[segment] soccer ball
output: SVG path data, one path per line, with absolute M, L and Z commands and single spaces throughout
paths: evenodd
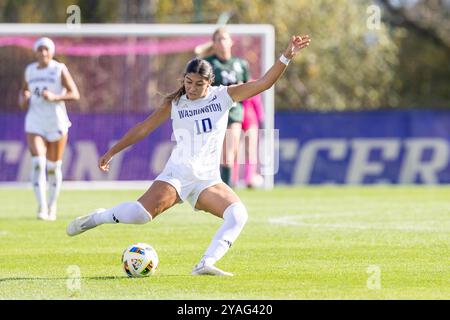
M 158 265 L 159 261 L 158 256 L 156 252 L 153 247 L 148 244 L 144 243 L 137 243 L 129 246 L 125 249 L 122 255 L 122 262 L 123 268 L 125 272 L 128 277 L 144 277 L 148 276 L 153 275 Z

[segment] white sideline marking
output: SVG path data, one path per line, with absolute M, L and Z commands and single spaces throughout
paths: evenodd
M 405 221 L 399 223 L 403 225 L 399 225 L 395 222 L 377 222 L 373 224 L 368 222 L 356 223 L 323 223 L 300 221 L 303 219 L 311 219 L 327 217 L 354 216 L 354 213 L 333 213 L 329 214 L 305 214 L 291 215 L 274 218 L 269 218 L 269 223 L 276 224 L 307 227 L 343 229 L 378 230 L 392 230 L 415 231 L 438 232 L 450 232 L 449 228 L 436 228 L 424 226 Z

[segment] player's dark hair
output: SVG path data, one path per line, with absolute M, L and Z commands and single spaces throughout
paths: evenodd
M 186 93 L 184 85 L 184 78 L 187 74 L 192 73 L 197 74 L 204 78 L 208 80 L 214 81 L 214 76 L 213 69 L 211 65 L 208 61 L 198 58 L 194 58 L 188 62 L 183 77 L 180 81 L 182 86 L 176 91 L 172 93 L 167 95 L 165 98 L 171 102 L 174 101 L 178 102 L 182 95 Z

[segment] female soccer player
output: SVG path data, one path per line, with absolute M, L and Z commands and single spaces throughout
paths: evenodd
M 67 142 L 68 130 L 71 125 L 67 113 L 64 101 L 73 100 L 78 100 L 80 96 L 76 85 L 70 73 L 65 65 L 54 60 L 55 46 L 51 39 L 45 37 L 37 39 L 33 47 L 37 61 L 28 65 L 25 70 L 25 78 L 19 98 L 20 108 L 28 108 L 25 120 L 25 129 L 28 146 L 32 157 L 31 179 L 34 191 L 39 207 L 37 217 L 39 219 L 52 221 L 56 219 L 56 205 L 62 182 L 62 157 Z M 47 186 L 48 177 L 48 200 L 46 196 Z
M 215 86 L 223 85 L 227 86 L 242 83 L 248 82 L 249 76 L 248 62 L 241 58 L 232 55 L 232 51 L 233 41 L 228 31 L 223 26 L 214 31 L 212 38 L 212 50 L 213 54 L 204 58 L 207 61 L 212 65 L 215 77 L 213 84 Z M 228 125 L 223 146 L 223 151 L 222 164 L 220 169 L 222 180 L 231 187 L 234 163 L 237 159 L 239 143 L 243 118 L 243 107 L 241 101 L 237 100 L 229 111 L 228 120 Z
M 233 274 L 220 270 L 214 264 L 221 259 L 235 241 L 246 223 L 247 217 L 246 208 L 231 188 L 221 181 L 219 170 L 221 151 L 228 120 L 228 113 L 234 101 L 241 101 L 270 88 L 280 77 L 291 59 L 302 49 L 310 44 L 309 36 L 293 36 L 286 50 L 262 78 L 242 84 L 216 87 L 211 85 L 214 77 L 212 67 L 207 61 L 196 58 L 187 63 L 182 86 L 177 91 L 167 96 L 161 107 L 144 120 L 131 129 L 99 159 L 100 170 L 107 171 L 114 155 L 147 136 L 164 121 L 171 117 L 174 135 L 177 143 L 163 171 L 155 180 L 148 190 L 136 201 L 122 203 L 110 209 L 99 209 L 88 215 L 77 218 L 68 224 L 66 232 L 71 237 L 105 223 L 145 224 L 177 203 L 187 200 L 195 210 L 202 210 L 224 219 L 223 223 L 214 236 L 209 246 L 200 261 L 192 271 L 192 275 L 208 275 L 229 276 Z

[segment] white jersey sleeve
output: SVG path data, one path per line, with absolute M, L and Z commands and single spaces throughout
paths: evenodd
M 28 65 L 27 66 L 25 70 L 25 81 L 28 83 L 30 80 L 31 70 L 34 68 L 36 68 L 36 64 L 38 63 L 34 62 L 36 63 L 32 63 Z
M 64 70 L 68 70 L 66 65 L 63 63 L 59 63 L 58 66 L 58 70 L 60 71 L 58 71 L 61 78 L 62 78 L 62 71 Z
M 234 105 L 234 101 L 233 100 L 229 94 L 227 88 L 229 87 L 221 85 L 217 87 L 216 92 L 220 99 L 219 100 L 224 102 L 224 107 L 225 105 L 227 110 L 228 110 Z

